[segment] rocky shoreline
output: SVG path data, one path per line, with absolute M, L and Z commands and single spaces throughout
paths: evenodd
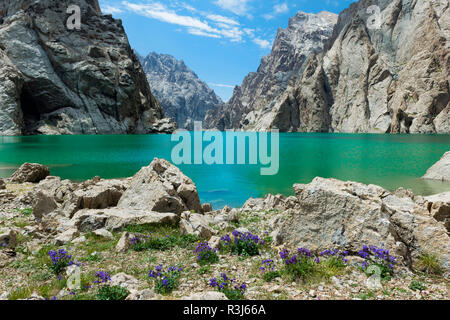
M 130 300 L 173 299 L 227 299 L 229 292 L 215 289 L 213 280 L 225 273 L 243 285 L 246 299 L 449 299 L 450 285 L 450 193 L 445 193 L 428 197 L 415 196 L 411 191 L 401 189 L 393 193 L 373 185 L 319 178 L 306 185 L 294 184 L 295 196 L 269 195 L 260 199 L 250 199 L 240 208 L 229 208 L 213 211 L 210 204 L 201 204 L 194 182 L 166 160 L 155 158 L 148 167 L 144 167 L 132 178 L 104 180 L 98 177 L 79 183 L 51 176 L 47 167 L 36 164 L 25 164 L 9 178 L 0 181 L 0 299 L 97 299 L 99 288 L 120 286 L 128 293 L 122 297 Z M 48 254 L 53 250 L 64 250 L 81 270 L 81 287 L 69 290 L 66 283 L 76 269 L 69 264 L 54 274 L 55 260 Z M 160 291 L 157 280 L 148 275 L 162 266 L 177 266 L 177 281 L 171 291 Z M 369 286 L 370 276 L 364 266 L 373 261 L 371 253 L 389 262 L 388 277 L 383 276 L 376 287 Z M 250 242 L 257 254 L 242 254 L 231 250 L 230 234 Z M 300 276 L 292 277 L 292 267 L 311 262 L 314 257 L 314 265 Z M 202 250 L 207 250 L 216 260 L 206 263 L 200 258 Z M 330 268 L 330 261 L 341 262 Z M 273 271 L 265 270 L 269 263 Z

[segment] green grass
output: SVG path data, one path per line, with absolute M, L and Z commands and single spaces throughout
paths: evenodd
M 146 236 L 146 237 L 134 245 L 132 249 L 139 252 L 152 249 L 155 250 L 165 251 L 175 247 L 184 248 L 192 248 L 194 244 L 198 242 L 199 238 L 195 235 L 181 235 L 179 230 L 177 227 L 170 225 L 161 226 L 145 225 L 131 225 L 124 228 L 123 230 L 137 235 L 142 234 Z
M 290 282 L 298 280 L 302 281 L 304 283 L 313 283 L 320 282 L 324 280 L 329 280 L 331 277 L 343 274 L 347 266 L 345 264 L 341 259 L 334 257 L 324 259 L 320 259 L 320 263 L 316 263 L 313 258 L 301 257 L 296 264 L 285 265 L 280 272 L 283 279 Z
M 31 288 L 27 287 L 18 287 L 11 292 L 8 297 L 8 300 L 13 300 L 26 299 L 30 297 L 33 292 Z
M 23 209 L 16 209 L 16 211 L 28 217 L 31 216 L 32 212 L 33 214 L 33 208 L 27 208 Z
M 375 297 L 375 293 L 369 290 L 368 292 L 364 293 L 362 293 L 358 295 L 359 299 L 363 300 L 374 299 Z
M 426 290 L 426 289 L 425 285 L 421 282 L 414 280 L 410 283 L 409 288 L 413 291 L 421 291 Z
M 129 295 L 129 291 L 127 289 L 120 286 L 113 286 L 105 285 L 100 288 L 95 296 L 96 300 L 125 300 L 128 295 Z
M 209 265 L 203 265 L 205 266 L 201 266 L 197 271 L 197 274 L 202 275 L 208 274 L 211 273 L 212 269 L 211 271 L 211 266 Z
M 93 233 L 88 233 L 84 236 L 86 237 L 86 242 L 81 244 L 81 248 L 85 250 L 89 256 L 90 254 L 97 252 L 112 251 L 115 247 L 118 241 L 118 236 L 115 237 L 115 239 L 107 239 L 103 237 L 97 235 Z
M 441 275 L 443 272 L 441 262 L 438 256 L 434 254 L 428 252 L 424 252 L 419 256 L 417 266 L 419 270 L 427 274 L 432 275 Z
M 281 276 L 280 272 L 278 271 L 270 271 L 265 273 L 264 272 L 262 279 L 266 282 L 270 282 L 277 278 Z

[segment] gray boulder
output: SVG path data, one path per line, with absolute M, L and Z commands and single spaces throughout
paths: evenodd
M 82 232 L 89 232 L 104 228 L 111 231 L 117 231 L 129 225 L 162 225 L 169 224 L 176 225 L 179 221 L 179 217 L 173 213 L 165 213 L 148 211 L 137 209 L 128 209 L 111 208 L 102 210 L 86 209 L 78 211 L 71 220 L 71 225 L 73 225 Z
M 444 154 L 441 159 L 430 168 L 427 172 L 423 178 L 433 180 L 450 181 L 450 151 Z
M 201 214 L 202 209 L 195 184 L 176 167 L 166 160 L 155 158 L 150 165 L 141 169 L 132 179 L 129 188 L 125 191 L 118 204 L 118 208 L 128 208 L 162 212 L 172 212 L 180 215 L 184 211 L 192 210 Z
M 24 183 L 28 182 L 33 183 L 38 183 L 45 178 L 51 174 L 49 168 L 43 165 L 35 163 L 25 163 L 17 169 L 11 176 L 9 179 L 11 183 Z
M 347 182 L 331 179 L 316 178 L 298 194 L 299 206 L 291 212 L 291 217 L 282 223 L 278 233 L 282 242 L 311 249 L 337 248 L 349 250 L 351 252 L 358 252 L 365 245 L 374 245 L 388 249 L 400 258 L 406 265 L 414 266 L 422 251 L 433 252 L 440 257 L 444 268 L 450 271 L 450 238 L 444 225 L 431 216 L 427 207 L 420 203 L 416 203 L 410 197 L 398 197 L 380 187 L 353 182 Z
M 17 241 L 17 233 L 16 231 L 9 228 L 4 228 L 0 229 L 0 248 L 5 248 L 14 249 L 16 245 Z

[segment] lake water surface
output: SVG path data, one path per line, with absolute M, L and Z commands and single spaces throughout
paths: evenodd
M 420 180 L 431 165 L 438 161 L 445 152 L 450 150 L 450 135 L 383 135 L 361 134 L 320 134 L 288 133 L 280 135 L 280 164 L 278 174 L 273 176 L 260 176 L 261 165 L 180 165 L 181 170 L 196 183 L 202 202 L 211 202 L 214 208 L 220 208 L 227 204 L 233 207 L 240 206 L 250 197 L 258 197 L 270 193 L 293 194 L 292 185 L 296 183 L 309 183 L 316 176 L 376 184 L 392 191 L 399 187 L 410 188 L 417 194 L 427 195 L 450 190 L 450 183 Z M 0 137 L 0 177 L 7 177 L 19 166 L 25 162 L 36 162 L 50 166 L 51 174 L 78 181 L 88 179 L 97 175 L 103 178 L 120 178 L 134 175 L 141 167 L 149 164 L 155 156 L 171 160 L 172 149 L 177 143 L 171 142 L 170 135 L 112 135 L 108 136 L 48 136 Z

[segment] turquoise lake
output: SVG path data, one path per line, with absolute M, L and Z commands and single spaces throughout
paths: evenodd
M 316 176 L 376 184 L 393 191 L 399 187 L 412 189 L 416 194 L 427 195 L 450 190 L 450 184 L 437 181 L 425 181 L 419 178 L 446 152 L 450 150 L 450 135 L 400 135 L 287 133 L 280 135 L 279 173 L 271 176 L 260 176 L 260 165 L 179 165 L 180 169 L 196 183 L 202 202 L 211 202 L 216 209 L 225 205 L 240 206 L 250 197 L 259 197 L 269 193 L 293 194 L 292 185 L 296 183 L 309 183 Z M 121 178 L 134 175 L 141 167 L 149 164 L 154 157 L 171 160 L 172 148 L 178 143 L 171 141 L 171 135 L 107 135 L 105 136 L 46 136 L 0 137 L 0 177 L 7 177 L 20 165 L 25 162 L 35 162 L 44 164 L 50 167 L 52 175 L 77 181 L 88 179 L 97 175 L 103 178 Z

